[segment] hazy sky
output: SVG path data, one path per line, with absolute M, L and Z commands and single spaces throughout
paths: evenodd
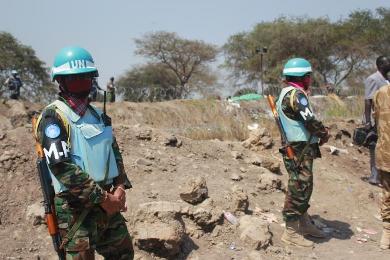
M 53 0 L 0 0 L 0 31 L 7 31 L 14 35 L 21 43 L 31 46 L 36 52 L 38 57 L 50 67 L 56 52 L 66 45 L 79 45 L 89 50 L 92 54 L 98 67 L 100 75 L 99 82 L 103 87 L 110 76 L 118 76 L 136 64 L 144 62 L 142 58 L 134 55 L 135 46 L 133 40 L 148 32 L 163 30 L 177 33 L 182 37 L 201 40 L 219 45 L 224 44 L 230 35 L 243 31 L 251 30 L 256 23 L 263 21 L 271 21 L 282 15 L 318 17 L 327 16 L 333 20 L 344 18 L 353 10 L 362 9 L 374 9 L 381 6 L 390 7 L 390 0 L 272 0 L 268 1 L 258 0 L 146 0 L 139 1 L 127 0 L 65 0 L 61 1 Z

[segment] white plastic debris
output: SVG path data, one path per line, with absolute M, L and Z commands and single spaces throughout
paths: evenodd
M 238 224 L 238 220 L 233 214 L 229 212 L 223 211 L 224 216 L 226 220 L 228 220 L 231 224 L 235 225 Z

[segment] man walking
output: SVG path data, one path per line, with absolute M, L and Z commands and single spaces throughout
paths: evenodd
M 286 86 L 282 90 L 276 102 L 276 107 L 284 133 L 296 156 L 293 160 L 288 157 L 286 152 L 283 153 L 283 161 L 289 176 L 288 184 L 284 207 L 282 213 L 286 223 L 286 227 L 282 237 L 282 241 L 288 244 L 304 247 L 311 247 L 314 245 L 312 241 L 306 239 L 303 235 L 308 235 L 320 238 L 325 237 L 324 233 L 314 225 L 310 217 L 307 212 L 311 195 L 313 190 L 313 159 L 321 157 L 319 146 L 327 141 L 329 137 L 327 128 L 319 121 L 315 117 L 310 105 L 307 93 L 310 91 L 311 77 L 311 64 L 306 60 L 302 58 L 293 58 L 286 63 L 283 70 Z

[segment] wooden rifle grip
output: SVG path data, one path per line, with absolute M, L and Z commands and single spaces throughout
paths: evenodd
M 286 149 L 286 153 L 288 158 L 293 160 L 295 158 L 295 154 L 293 148 L 291 146 L 287 146 Z

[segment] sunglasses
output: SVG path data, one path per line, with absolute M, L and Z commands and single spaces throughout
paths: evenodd
M 64 77 L 62 77 L 66 80 L 64 81 L 70 81 L 86 79 L 91 79 L 91 81 L 93 77 L 90 74 L 86 73 L 84 74 L 77 74 L 67 75 Z

